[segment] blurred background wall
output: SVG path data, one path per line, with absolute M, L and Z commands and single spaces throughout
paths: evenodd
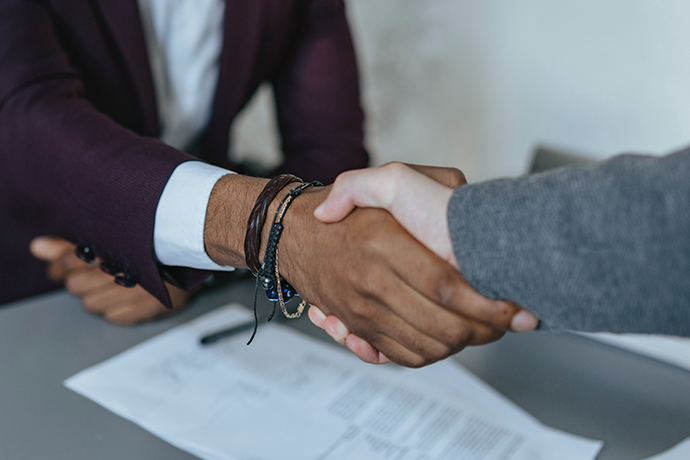
M 366 110 L 368 114 L 367 137 L 375 165 L 394 160 L 460 167 L 471 181 L 523 173 L 528 169 L 535 146 L 546 145 L 600 159 L 620 152 L 665 153 L 690 143 L 690 4 L 687 0 L 448 0 L 345 0 L 359 56 Z M 264 89 L 233 128 L 233 156 L 257 155 L 268 163 L 277 161 L 277 142 L 275 132 L 270 91 Z

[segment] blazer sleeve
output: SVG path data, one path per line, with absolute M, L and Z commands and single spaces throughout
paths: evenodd
M 502 179 L 459 188 L 452 197 L 448 212 L 450 232 L 460 270 L 471 285 L 489 297 L 508 299 L 536 313 L 545 328 L 638 333 L 653 333 L 690 336 L 690 148 L 664 157 L 623 155 L 591 167 L 567 168 L 516 179 Z
M 190 157 L 153 139 L 139 136 L 119 125 L 93 107 L 85 97 L 83 84 L 57 39 L 50 13 L 35 1 L 3 0 L 0 4 L 0 189 L 9 201 L 13 219 L 26 223 L 46 234 L 56 235 L 90 248 L 105 261 L 108 269 L 140 284 L 164 303 L 169 305 L 169 298 L 153 253 L 153 230 L 155 211 L 159 197 L 174 168 Z M 190 287 L 206 277 L 203 273 L 175 269 L 171 272 L 183 287 Z
M 286 161 L 274 173 L 289 171 L 302 176 L 306 180 L 318 179 L 328 183 L 332 182 L 338 174 L 346 170 L 367 167 L 368 155 L 363 145 L 363 111 L 361 107 L 357 65 L 351 36 L 345 15 L 343 0 L 309 0 L 304 3 L 299 15 L 296 34 L 289 52 L 273 79 L 278 119 Z

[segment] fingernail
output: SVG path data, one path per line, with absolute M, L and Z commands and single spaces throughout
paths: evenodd
M 319 308 L 311 306 L 310 311 L 314 323 L 318 322 L 319 324 L 323 324 L 326 318 L 325 314 L 324 314 Z
M 533 330 L 538 325 L 538 320 L 535 315 L 527 311 L 523 310 L 518 313 L 512 320 L 511 325 L 511 330 L 518 332 L 524 332 Z
M 319 215 L 324 207 L 324 204 L 322 202 L 314 211 L 314 215 L 318 217 L 318 213 Z

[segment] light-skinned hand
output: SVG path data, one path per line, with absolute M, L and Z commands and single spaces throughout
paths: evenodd
M 166 283 L 174 308 L 170 311 L 154 297 L 138 285 L 131 288 L 122 287 L 114 283 L 114 277 L 99 270 L 100 259 L 96 259 L 92 265 L 87 263 L 75 256 L 75 245 L 65 240 L 54 237 L 37 237 L 30 243 L 30 252 L 37 258 L 47 263 L 47 276 L 54 282 L 65 285 L 66 290 L 80 298 L 85 309 L 91 313 L 101 315 L 109 322 L 122 325 L 134 324 L 165 316 L 186 306 L 191 294 L 167 283 Z

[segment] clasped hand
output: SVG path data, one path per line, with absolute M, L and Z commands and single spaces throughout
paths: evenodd
M 410 289 L 392 303 L 393 322 L 383 324 L 379 317 L 371 325 L 382 335 L 398 326 L 400 330 L 394 344 L 381 342 L 362 322 L 351 322 L 350 318 L 336 313 L 326 316 L 319 303 L 313 304 L 308 314 L 314 324 L 324 329 L 339 343 L 347 347 L 363 360 L 370 363 L 385 363 L 390 359 L 404 365 L 419 366 L 444 358 L 459 351 L 466 346 L 487 343 L 500 338 L 506 330 L 525 331 L 534 329 L 538 322 L 533 314 L 507 302 L 485 298 L 469 286 L 459 273 L 448 229 L 447 212 L 449 201 L 455 189 L 465 183 L 465 178 L 458 169 L 407 165 L 393 163 L 380 167 L 348 172 L 340 175 L 333 186 L 328 197 L 314 212 L 315 217 L 325 223 L 340 222 L 357 208 L 373 207 L 385 209 L 416 239 L 436 254 L 436 260 L 409 241 L 409 249 L 397 246 L 391 239 L 389 250 L 384 256 L 397 264 L 398 273 L 406 273 L 402 281 L 409 281 Z M 379 293 L 394 294 L 382 288 Z M 390 356 L 391 350 L 396 350 L 396 356 Z

